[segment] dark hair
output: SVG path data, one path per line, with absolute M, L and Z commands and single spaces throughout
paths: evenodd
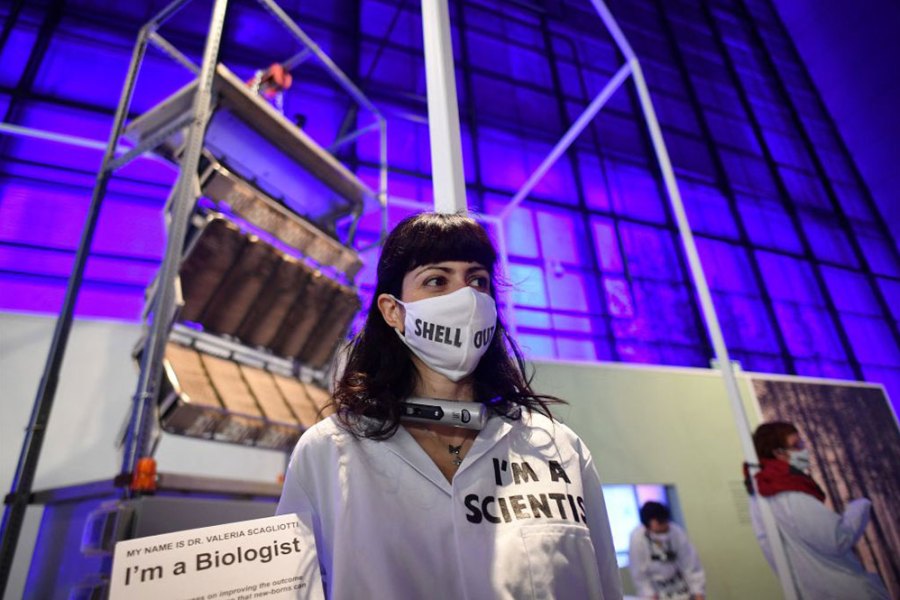
M 414 392 L 418 375 L 407 348 L 384 319 L 377 305 L 379 294 L 401 295 L 403 278 L 410 271 L 420 266 L 445 261 L 477 262 L 483 265 L 491 275 L 490 295 L 495 298 L 497 254 L 487 233 L 473 218 L 459 214 L 420 213 L 406 218 L 395 227 L 384 242 L 377 269 L 377 282 L 364 327 L 349 345 L 345 370 L 336 383 L 333 401 L 341 424 L 356 435 L 377 439 L 390 438 L 400 425 L 402 403 Z M 530 386 L 531 377 L 526 378 L 524 358 L 498 316 L 493 339 L 472 375 L 475 401 L 485 404 L 493 413 L 517 419 L 522 407 L 551 417 L 548 406 L 561 400 L 550 396 L 536 394 Z M 364 423 L 357 417 L 370 417 Z
M 651 520 L 656 520 L 661 523 L 668 523 L 671 519 L 671 513 L 669 508 L 665 505 L 661 503 L 653 501 L 648 501 L 640 508 L 640 521 L 645 527 L 649 527 Z
M 779 421 L 761 424 L 756 430 L 753 435 L 753 440 L 756 451 L 759 458 L 775 459 L 774 451 L 785 448 L 787 444 L 787 439 L 790 435 L 799 433 L 798 429 L 792 423 Z

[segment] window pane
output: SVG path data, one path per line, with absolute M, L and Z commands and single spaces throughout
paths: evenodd
M 629 274 L 633 277 L 647 277 L 664 280 L 682 280 L 681 271 L 672 237 L 669 232 L 650 226 L 646 226 L 629 223 L 621 223 L 619 229 L 628 263 Z

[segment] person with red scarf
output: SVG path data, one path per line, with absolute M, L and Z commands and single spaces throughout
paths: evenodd
M 799 597 L 808 600 L 851 600 L 888 599 L 888 593 L 879 576 L 866 572 L 852 549 L 862 535 L 870 519 L 871 502 L 863 497 L 850 502 L 842 514 L 837 514 L 825 505 L 826 494 L 809 474 L 810 454 L 794 424 L 784 422 L 771 422 L 759 425 L 753 437 L 761 469 L 754 475 L 759 497 L 755 495 L 745 466 L 753 527 L 757 538 L 770 565 L 774 566 L 771 550 L 759 512 L 758 502 L 765 501 L 770 507 L 780 531 Z

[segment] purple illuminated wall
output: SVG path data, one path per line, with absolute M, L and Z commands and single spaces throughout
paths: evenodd
M 900 398 L 900 260 L 867 191 L 768 0 L 710 1 L 619 0 L 610 4 L 643 63 L 730 348 L 746 369 L 882 381 Z M 520 340 L 532 357 L 704 366 L 711 356 L 672 219 L 631 87 L 623 88 L 509 220 L 506 227 L 513 303 Z M 469 205 L 486 214 L 497 214 L 622 61 L 587 0 L 528 3 L 467 0 L 451 3 Z M 115 3 L 81 0 L 66 3 L 29 3 L 14 22 L 5 3 L 0 13 L 11 34 L 0 52 L 0 109 L 6 122 L 104 141 L 138 27 L 162 2 Z M 54 313 L 60 305 L 101 151 L 0 135 L 0 309 Z M 332 2 L 287 2 L 286 7 L 386 113 L 389 125 L 390 193 L 429 205 L 432 199 L 420 20 L 415 2 L 336 0 Z M 136 320 L 143 302 L 143 291 L 159 263 L 163 241 L 161 207 L 175 174 L 168 166 L 143 158 L 117 176 L 104 206 L 78 314 Z M 250 2 L 237 4 L 226 28 L 225 61 L 242 77 L 295 50 Z M 350 105 L 319 70 L 303 67 L 286 105 L 287 116 L 305 115 L 307 132 L 326 145 L 337 133 Z M 152 51 L 142 72 L 134 110 L 143 111 L 189 79 L 187 72 Z M 196 56 L 209 5 L 197 0 L 163 32 Z M 377 176 L 377 139 L 371 136 L 339 157 L 373 185 Z M 375 239 L 379 219 L 373 212 L 362 221 L 360 244 Z M 371 293 L 374 253 L 359 282 L 366 301 Z M 392 224 L 411 211 L 391 209 Z

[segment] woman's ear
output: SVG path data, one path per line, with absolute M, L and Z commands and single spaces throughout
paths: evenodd
M 387 324 L 392 327 L 404 334 L 404 326 L 405 312 L 402 306 L 390 294 L 379 294 L 377 302 L 378 308 Z

